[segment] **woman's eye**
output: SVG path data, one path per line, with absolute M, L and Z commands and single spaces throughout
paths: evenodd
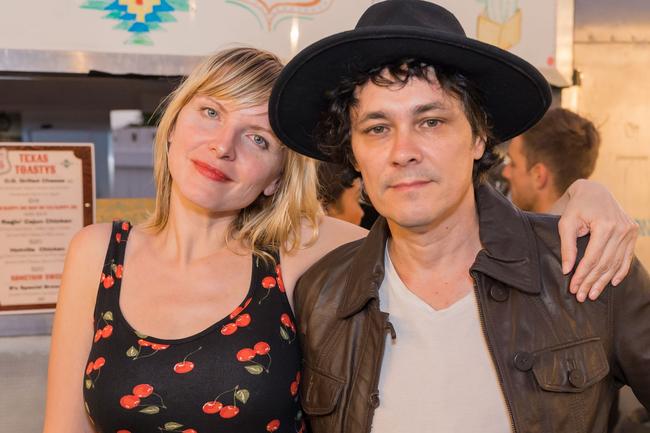
M 204 108 L 204 111 L 208 117 L 212 118 L 216 118 L 218 117 L 218 113 L 215 109 L 207 107 L 208 108 Z
M 252 139 L 255 144 L 263 148 L 267 148 L 268 147 L 268 143 L 266 139 L 261 136 L 257 134 L 253 134 L 255 135 L 252 135 Z

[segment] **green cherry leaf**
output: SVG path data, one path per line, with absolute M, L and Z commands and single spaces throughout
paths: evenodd
M 90 389 L 92 386 L 92 380 L 90 379 L 86 379 L 85 381 L 85 385 L 86 389 Z
M 281 325 L 280 330 L 280 334 L 282 338 L 283 339 L 288 341 L 289 339 L 290 341 L 290 337 L 287 331 Z
M 241 403 L 246 404 L 246 403 L 249 398 L 250 394 L 248 390 L 246 389 L 238 389 L 240 390 L 236 391 L 234 395 L 236 399 L 240 401 Z
M 175 431 L 178 429 L 182 428 L 183 426 L 182 424 L 175 422 L 168 422 L 164 424 L 164 430 L 167 431 Z
M 133 346 L 131 346 L 127 351 L 126 353 L 127 357 L 128 357 L 132 358 L 138 355 L 138 350 Z
M 257 375 L 261 374 L 263 371 L 264 370 L 262 366 L 258 365 L 247 365 L 249 366 L 245 366 L 245 368 L 250 374 Z
M 135 335 L 142 339 L 144 339 L 148 338 L 148 336 L 140 333 L 136 331 L 135 330 Z
M 111 265 L 111 269 L 114 274 L 117 268 L 117 265 L 114 263 L 112 264 Z
M 155 406 L 151 405 L 153 406 L 148 406 L 144 408 L 139 411 L 141 413 L 148 414 L 150 415 L 159 413 L 160 409 L 158 406 Z
M 112 321 L 114 320 L 113 313 L 110 311 L 108 311 L 103 314 L 103 319 L 107 321 Z

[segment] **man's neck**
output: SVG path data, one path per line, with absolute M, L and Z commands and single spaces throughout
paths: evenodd
M 565 206 L 565 204 L 559 202 L 560 198 L 560 194 L 556 193 L 554 189 L 545 189 L 538 194 L 537 198 L 533 207 L 532 212 L 538 213 L 561 214 Z
M 400 278 L 411 291 L 435 309 L 444 309 L 465 296 L 472 288 L 472 281 L 468 271 L 481 248 L 478 219 L 473 189 L 459 204 L 454 211 L 438 221 L 433 222 L 425 229 L 414 229 L 402 227 L 392 221 L 388 220 L 391 236 L 388 247 L 390 258 Z

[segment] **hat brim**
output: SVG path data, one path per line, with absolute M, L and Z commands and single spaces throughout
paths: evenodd
M 442 32 L 424 30 L 408 26 L 388 26 L 363 28 L 332 35 L 305 48 L 286 65 L 274 86 L 269 103 L 270 123 L 277 136 L 290 148 L 304 155 L 322 160 L 328 160 L 318 148 L 313 133 L 327 107 L 326 91 L 335 89 L 344 77 L 404 58 L 416 58 L 438 65 L 456 69 L 473 82 L 480 91 L 492 128 L 492 133 L 498 141 L 505 141 L 523 132 L 532 126 L 544 115 L 551 102 L 551 93 L 548 83 L 538 70 L 526 61 L 502 49 L 473 39 Z

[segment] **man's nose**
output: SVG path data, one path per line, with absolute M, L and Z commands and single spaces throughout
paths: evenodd
M 391 154 L 391 158 L 394 165 L 405 166 L 414 163 L 420 162 L 422 157 L 421 150 L 416 135 L 408 127 L 403 129 L 398 129 L 395 134 L 392 145 Z

